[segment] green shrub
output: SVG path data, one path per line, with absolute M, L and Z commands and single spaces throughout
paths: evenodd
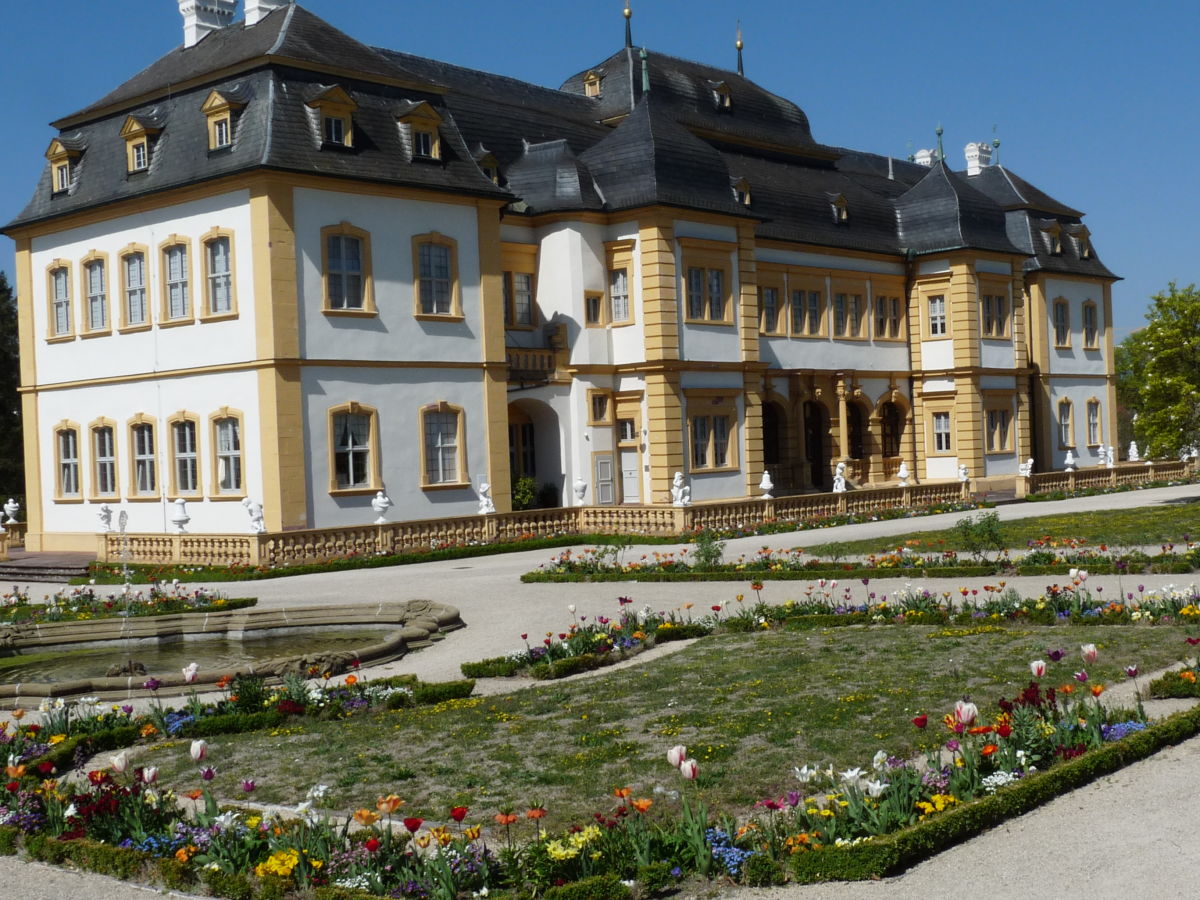
M 157 858 L 154 864 L 158 881 L 169 890 L 178 891 L 188 891 L 194 884 L 194 876 L 189 864 L 173 857 Z
M 525 667 L 524 663 L 506 656 L 502 656 L 478 661 L 462 663 L 460 667 L 463 675 L 468 678 L 503 677 L 509 677 L 515 675 Z
M 712 629 L 708 626 L 698 623 L 683 623 L 683 624 L 667 626 L 661 624 L 654 632 L 655 643 L 664 643 L 674 641 L 685 640 L 707 636 L 712 633 Z
M 608 663 L 608 659 L 591 653 L 587 653 L 552 661 L 547 664 L 534 666 L 531 670 L 533 677 L 542 680 L 553 680 L 567 677 L 583 672 L 597 669 Z
M 204 870 L 202 876 L 205 886 L 212 895 L 230 900 L 253 900 L 254 894 L 253 886 L 246 876 L 234 873 L 227 873 L 215 870 Z
M 1180 671 L 1170 671 L 1149 683 L 1149 696 L 1156 698 L 1193 698 L 1200 697 L 1200 684 L 1195 680 L 1184 678 Z M 1195 679 L 1194 670 L 1182 670 L 1189 671 Z
M 180 731 L 180 735 L 186 737 L 205 737 L 228 734 L 237 734 L 277 727 L 283 723 L 287 717 L 275 710 L 261 710 L 257 712 L 249 713 L 234 712 L 206 717 L 196 721 L 187 723 Z
M 290 878 L 286 878 L 276 875 L 272 875 L 259 878 L 255 900 L 282 900 L 289 894 L 292 883 Z
M 973 516 L 966 516 L 958 520 L 954 528 L 960 545 L 979 562 L 986 561 L 988 551 L 1000 552 L 1006 548 L 1006 542 L 997 512 L 993 510 Z
M 418 705 L 433 705 L 450 700 L 466 698 L 472 694 L 475 684 L 474 679 L 465 679 L 456 681 L 433 683 L 418 682 L 413 689 L 414 702 Z
M 61 842 L 46 834 L 30 834 L 25 837 L 24 844 L 25 850 L 31 859 L 53 865 L 62 865 L 70 856 L 69 842 Z
M 355 889 L 337 886 L 323 886 L 315 888 L 313 900 L 376 900 L 377 896 L 368 892 Z
M 766 853 L 755 853 L 746 860 L 742 872 L 744 883 L 752 887 L 768 887 L 781 884 L 785 881 L 784 874 L 778 862 Z
M 583 879 L 566 885 L 548 888 L 544 896 L 545 900 L 630 900 L 632 893 L 619 879 L 616 875 L 612 873 Z
M 230 685 L 230 695 L 235 709 L 241 713 L 253 713 L 260 712 L 263 708 L 267 698 L 267 692 L 264 679 L 260 676 L 251 674 L 237 674 Z
M 532 509 L 537 501 L 538 485 L 535 478 L 528 476 L 521 476 L 513 483 L 511 496 L 513 511 Z
M 722 563 L 725 542 L 718 539 L 717 533 L 709 529 L 705 529 L 697 533 L 694 542 L 695 548 L 692 554 L 693 567 L 702 571 L 714 569 Z
M 0 856 L 9 856 L 16 855 L 18 851 L 18 841 L 20 833 L 20 829 L 14 826 L 0 826 Z
M 150 857 L 147 853 L 84 839 L 79 839 L 66 843 L 71 861 L 80 868 L 122 880 L 130 880 L 137 876 L 145 869 Z
M 644 894 L 652 895 L 664 890 L 674 882 L 669 862 L 656 862 L 639 867 L 636 874 L 636 879 Z

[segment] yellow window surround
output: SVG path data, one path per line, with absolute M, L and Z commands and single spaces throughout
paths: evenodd
M 457 241 L 450 237 L 436 232 L 412 236 L 412 247 L 414 317 L 420 320 L 449 321 L 460 321 L 464 318 L 458 269 Z
M 54 427 L 55 479 L 55 489 L 54 500 L 58 503 L 79 503 L 83 502 L 82 473 L 82 452 L 80 444 L 81 429 L 78 423 L 64 419 Z
M 210 490 L 208 496 L 209 501 L 239 501 L 246 496 L 245 440 L 244 413 L 240 410 L 224 406 L 209 416 L 208 432 L 211 450 L 210 454 L 209 479 Z M 220 429 L 232 422 L 232 436 L 236 436 L 238 443 L 236 447 L 222 446 Z M 237 471 L 230 471 L 236 467 Z
M 153 143 L 162 130 L 161 126 L 155 124 L 147 117 L 138 117 L 131 115 L 126 118 L 119 135 L 125 140 L 126 148 L 127 174 L 134 174 L 148 170 L 152 161 Z
M 128 461 L 130 477 L 127 499 L 132 502 L 158 501 L 161 496 L 161 473 L 159 469 L 160 456 L 156 423 L 156 419 L 143 413 L 137 413 L 126 422 L 126 430 L 129 457 Z
M 327 410 L 329 494 L 339 496 L 373 494 L 382 488 L 378 414 L 377 409 L 352 401 Z M 368 421 L 368 432 L 365 444 L 359 444 L 350 427 L 346 422 L 346 430 L 353 438 L 353 443 L 339 445 L 336 427 L 339 416 L 365 417 Z M 343 485 L 339 484 L 338 467 L 338 456 L 345 456 L 346 462 L 343 468 L 350 477 L 361 463 L 360 457 L 364 452 L 366 457 L 365 483 L 349 482 Z
M 209 151 L 223 150 L 232 146 L 236 116 L 245 107 L 245 103 L 228 94 L 213 89 L 202 105 L 201 111 L 207 118 L 209 145 Z
M 501 244 L 501 264 L 504 287 L 506 321 L 506 328 L 529 329 L 537 325 L 538 319 L 536 301 L 536 274 L 538 245 L 506 242 Z M 529 308 L 523 312 L 518 307 L 519 295 L 527 294 L 524 298 Z
M 101 417 L 88 424 L 89 448 L 91 463 L 91 476 L 89 499 L 101 502 L 120 498 L 119 468 L 117 447 L 118 425 L 116 421 Z
M 684 321 L 689 324 L 726 326 L 733 325 L 735 300 L 733 280 L 733 255 L 738 247 L 734 243 L 692 238 L 678 238 L 682 253 L 681 280 L 684 306 Z
M 471 481 L 467 468 L 465 421 L 465 410 L 461 407 L 441 400 L 421 407 L 419 414 L 419 440 L 417 445 L 421 464 L 421 490 L 438 490 L 461 489 L 471 486 Z M 454 442 L 452 446 L 445 441 L 445 434 L 435 429 L 428 420 L 432 416 L 452 416 L 454 420 Z M 444 474 L 430 469 L 431 456 L 437 460 L 440 468 L 443 452 L 453 450 L 454 478 L 443 478 Z
M 739 470 L 738 443 L 740 434 L 736 399 L 739 392 L 734 389 L 686 389 L 684 392 L 687 410 L 687 456 L 691 472 L 701 473 Z
M 340 224 L 323 227 L 321 233 L 323 313 L 330 316 L 376 316 L 377 312 L 374 290 L 370 233 L 343 220 Z M 354 246 L 351 241 L 357 241 L 358 260 L 356 273 L 354 260 L 350 258 Z
M 169 497 L 199 498 L 203 492 L 201 474 L 201 432 L 199 415 L 180 409 L 167 419 L 166 438 L 168 442 L 167 455 L 170 461 L 169 484 Z
M 201 321 L 212 321 L 236 318 L 238 314 L 236 264 L 236 245 L 234 230 L 214 226 L 199 238 L 203 259 L 204 281 L 203 289 L 204 301 L 198 315 Z
M 322 90 L 318 95 L 307 101 L 306 105 L 317 114 L 317 135 L 322 147 L 332 147 L 353 148 L 353 113 L 359 106 L 348 91 L 339 85 L 333 85 Z
M 82 155 L 82 147 L 74 145 L 69 146 L 62 140 L 56 138 L 51 141 L 45 155 L 51 166 L 51 195 L 64 193 L 69 190 L 74 181 L 76 165 Z
M 419 101 L 410 108 L 397 115 L 396 119 L 406 140 L 410 154 L 412 160 L 440 160 L 442 155 L 439 129 L 443 122 L 443 116 L 426 101 Z
M 606 288 L 607 302 L 603 304 L 602 316 L 605 322 L 615 327 L 631 325 L 635 322 L 634 303 L 634 278 L 633 255 L 636 244 L 634 240 L 605 241 L 606 275 Z

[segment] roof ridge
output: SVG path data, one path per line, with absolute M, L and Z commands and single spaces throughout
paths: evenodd
M 281 25 L 274 44 L 267 51 L 267 56 L 273 56 L 279 51 L 285 39 L 291 24 L 297 5 L 294 1 L 288 5 L 284 20 Z
M 1030 204 L 1031 202 L 1021 191 L 1010 176 L 1009 172 L 1000 164 L 996 163 L 996 167 L 1001 173 L 1006 181 L 1012 189 L 1017 197 L 1025 204 Z

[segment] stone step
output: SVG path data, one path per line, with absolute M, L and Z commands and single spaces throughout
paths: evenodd
M 87 577 L 88 569 L 86 565 L 75 566 L 58 564 L 46 565 L 16 565 L 0 562 L 0 585 L 11 582 L 16 583 L 28 582 L 49 583 L 62 583 L 74 578 Z

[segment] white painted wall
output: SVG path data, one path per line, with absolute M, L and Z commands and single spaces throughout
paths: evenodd
M 242 443 L 243 475 L 247 496 L 261 500 L 263 492 L 257 373 L 253 371 L 200 374 L 192 377 L 85 386 L 69 390 L 41 392 L 38 398 L 40 457 L 39 464 L 45 499 L 43 503 L 44 530 L 48 532 L 99 532 L 98 509 L 106 502 L 114 511 L 113 528 L 121 509 L 129 513 L 129 532 L 175 533 L 167 520 L 171 460 L 168 418 L 181 410 L 197 415 L 198 465 L 203 494 L 216 493 L 211 476 L 214 448 L 208 417 L 224 405 L 243 413 Z M 56 453 L 53 430 L 64 419 L 80 425 L 80 472 L 83 498 L 93 491 L 93 455 L 88 424 L 101 417 L 116 421 L 114 432 L 119 496 L 91 502 L 57 503 L 52 498 L 56 481 Z M 159 501 L 130 501 L 133 476 L 128 421 L 139 412 L 156 420 L 157 479 L 163 498 Z M 187 508 L 192 518 L 188 532 L 248 532 L 248 517 L 240 502 L 189 497 Z
M 255 358 L 254 273 L 248 190 L 229 193 L 86 225 L 32 239 L 31 251 L 36 380 L 42 384 L 237 362 Z M 163 267 L 159 245 L 173 234 L 190 239 L 190 297 L 194 313 L 203 307 L 204 297 L 205 257 L 199 238 L 214 227 L 233 230 L 234 274 L 239 315 L 237 319 L 160 328 Z M 45 341 L 48 332 L 47 269 L 55 259 L 69 260 L 73 324 L 78 336 L 86 323 L 81 260 L 92 251 L 108 254 L 107 281 L 109 319 L 114 329 L 108 335 L 50 344 Z M 122 296 L 119 252 L 132 243 L 147 247 L 147 301 L 154 326 L 148 331 L 118 334 Z
M 959 463 L 957 456 L 948 456 L 944 457 L 926 457 L 926 480 L 956 480 L 958 476 L 957 470 Z
M 985 470 L 983 474 L 989 477 L 998 476 L 1016 475 L 1020 461 L 1014 452 L 1005 454 L 989 454 L 985 456 Z
M 985 339 L 980 341 L 981 359 L 982 366 L 986 368 L 1016 368 L 1014 344 L 1011 340 L 991 340 Z
M 1088 447 L 1087 418 L 1087 400 L 1094 398 L 1100 400 L 1100 443 L 1116 445 L 1115 436 L 1107 432 L 1107 428 L 1110 412 L 1108 408 L 1105 382 L 1100 379 L 1060 376 L 1050 380 L 1050 422 L 1046 424 L 1052 428 L 1051 448 L 1052 470 L 1064 469 L 1066 450 L 1059 448 L 1058 405 L 1063 398 L 1071 400 L 1073 406 L 1074 454 L 1081 467 L 1099 463 L 1098 447 Z
M 300 325 L 301 353 L 304 358 L 317 359 L 480 361 L 481 355 L 480 288 L 477 215 L 475 206 L 297 188 L 294 192 L 298 288 L 301 306 Z M 370 233 L 375 296 L 379 314 L 374 318 L 325 316 L 322 310 L 323 301 L 321 228 L 345 221 Z M 457 240 L 457 263 L 464 322 L 427 321 L 415 319 L 413 236 L 435 231 Z
M 1101 375 L 1105 374 L 1106 364 L 1104 357 L 1104 336 L 1108 326 L 1104 314 L 1104 294 L 1102 286 L 1093 282 L 1084 282 L 1050 277 L 1046 282 L 1047 314 L 1049 318 L 1046 324 L 1047 334 L 1051 344 L 1049 351 L 1049 370 L 1050 374 L 1083 373 Z M 1070 313 L 1071 347 L 1064 349 L 1053 347 L 1053 304 L 1060 296 L 1068 300 Z M 1099 349 L 1088 350 L 1084 348 L 1083 320 L 1083 303 L 1089 300 L 1096 304 Z
M 922 369 L 926 371 L 935 370 L 949 369 L 954 367 L 953 347 L 953 340 L 926 340 L 921 342 L 921 361 Z

